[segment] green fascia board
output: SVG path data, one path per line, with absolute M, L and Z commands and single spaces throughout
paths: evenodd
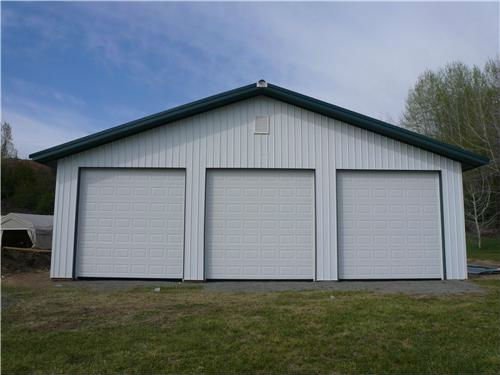
M 144 131 L 233 103 L 253 97 L 261 95 L 273 98 L 373 132 L 446 157 L 461 162 L 463 170 L 467 170 L 487 164 L 489 159 L 453 145 L 447 144 L 408 130 L 343 108 L 272 84 L 267 84 L 267 87 L 258 87 L 255 83 L 183 105 L 90 135 L 29 155 L 31 159 L 42 163 L 46 163 Z

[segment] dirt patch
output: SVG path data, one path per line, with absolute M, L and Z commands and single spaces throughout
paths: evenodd
M 50 253 L 33 253 L 2 249 L 1 252 L 1 267 L 2 275 L 7 275 L 21 272 L 48 271 L 50 268 Z
M 156 288 L 182 288 L 197 288 L 202 284 L 197 284 L 176 281 L 156 280 L 129 280 L 109 279 L 67 280 L 51 280 L 48 271 L 39 270 L 30 272 L 19 272 L 2 275 L 2 281 L 6 286 L 33 288 L 79 288 L 105 292 L 109 292 L 132 289 L 140 287 L 151 288 L 152 290 Z
M 471 274 L 470 278 L 476 280 L 500 280 L 500 274 L 489 274 L 484 275 L 476 275 L 472 276 Z
M 363 291 L 387 294 L 428 295 L 449 295 L 479 293 L 485 293 L 484 289 L 475 283 L 470 281 L 445 280 L 395 281 L 344 281 L 340 282 L 334 281 L 313 282 L 291 281 L 226 281 L 195 283 L 173 281 L 155 280 L 103 280 L 51 281 L 48 272 L 31 272 L 8 275 L 2 279 L 6 285 L 34 288 L 81 288 L 105 292 L 127 290 L 137 288 L 163 289 L 190 288 L 201 289 L 212 292 L 260 293 L 315 290 L 320 291 Z
M 317 290 L 326 291 L 361 291 L 387 294 L 426 295 L 450 295 L 474 293 L 484 293 L 484 291 L 480 286 L 469 281 L 449 280 L 420 280 L 412 281 L 396 280 L 392 281 L 339 281 L 301 282 L 259 281 L 243 281 L 233 282 L 229 281 L 221 282 L 210 282 L 203 284 L 204 288 L 212 291 L 235 292 L 263 292 Z
M 500 262 L 492 260 L 482 260 L 468 259 L 468 264 L 471 265 L 471 264 L 483 266 L 488 267 L 500 267 Z
M 51 281 L 48 271 L 38 271 L 36 272 L 21 272 L 2 275 L 2 283 L 8 286 L 18 287 L 33 288 L 45 288 L 49 287 L 54 286 L 54 282 Z

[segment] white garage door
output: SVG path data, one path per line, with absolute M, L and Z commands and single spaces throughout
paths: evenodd
M 77 270 L 76 275 L 82 277 L 153 278 L 182 278 L 183 272 L 184 202 L 184 192 L 185 176 L 183 170 L 147 169 L 83 169 L 81 173 L 79 199 L 76 260 Z
M 443 274 L 441 228 L 439 177 L 436 172 L 345 171 L 339 171 L 338 177 L 339 279 L 399 279 L 442 278 Z
M 212 170 L 207 173 L 206 209 L 206 278 L 212 279 L 314 279 L 315 220 L 314 213 L 314 172 L 301 170 Z

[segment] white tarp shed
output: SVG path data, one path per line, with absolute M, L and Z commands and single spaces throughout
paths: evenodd
M 32 243 L 34 248 L 45 249 L 51 249 L 52 242 L 53 220 L 53 215 L 40 215 L 16 213 L 10 213 L 2 217 L 1 224 L 1 236 L 3 237 L 4 231 L 13 231 L 15 230 L 20 231 L 25 230 L 29 237 Z

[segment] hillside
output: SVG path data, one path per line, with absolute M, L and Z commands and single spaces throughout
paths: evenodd
M 53 214 L 53 210 L 55 189 L 55 171 L 49 167 L 29 160 L 17 159 L 2 159 L 1 170 L 1 214 L 4 215 L 10 212 L 16 212 L 42 214 Z

